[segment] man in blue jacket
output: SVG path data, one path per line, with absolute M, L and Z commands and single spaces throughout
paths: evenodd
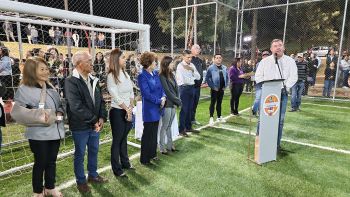
M 229 80 L 228 79 L 228 74 L 226 66 L 222 65 L 222 55 L 220 54 L 215 54 L 213 60 L 213 64 L 208 68 L 206 76 L 206 81 L 208 85 L 211 89 L 211 102 L 209 110 L 210 112 L 210 117 L 209 124 L 214 124 L 214 117 L 213 119 L 215 103 L 216 105 L 217 117 L 217 121 L 220 122 L 225 122 L 221 115 L 221 107 L 225 89 L 228 85 Z

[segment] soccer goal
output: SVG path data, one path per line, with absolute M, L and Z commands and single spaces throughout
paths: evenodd
M 12 61 L 12 76 L 10 80 L 2 83 L 6 83 L 7 93 L 2 99 L 5 109 L 5 113 L 9 114 L 13 100 L 13 96 L 19 84 L 21 76 L 20 71 L 25 59 L 31 56 L 42 56 L 39 53 L 49 62 L 51 73 L 50 80 L 59 90 L 62 94 L 63 81 L 69 74 L 72 69 L 71 61 L 71 57 L 74 52 L 84 50 L 89 51 L 94 58 L 94 70 L 95 74 L 104 79 L 102 69 L 95 65 L 100 65 L 101 56 L 108 55 L 109 51 L 114 48 L 121 48 L 128 56 L 134 54 L 146 51 L 150 51 L 150 26 L 146 25 L 69 11 L 13 1 L 0 0 L 0 22 L 12 25 L 14 35 L 14 40 L 7 41 L 2 39 L 2 44 L 9 49 Z M 26 173 L 33 164 L 33 157 L 27 141 L 24 137 L 25 128 L 17 124 L 8 117 L 7 122 L 7 127 L 2 127 L 2 140 L 0 158 L 0 180 L 9 177 Z M 61 160 L 74 153 L 74 144 L 68 127 L 66 125 L 66 137 L 60 149 L 58 159 Z M 109 143 L 111 140 L 111 135 L 108 129 L 108 122 L 105 130 L 100 133 L 101 144 Z M 105 92 L 104 97 L 108 101 L 109 95 Z M 56 60 L 60 61 L 60 65 L 55 65 Z

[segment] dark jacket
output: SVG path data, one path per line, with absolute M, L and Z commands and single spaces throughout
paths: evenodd
M 336 69 L 337 65 L 338 58 L 339 57 L 335 56 L 332 58 L 328 55 L 326 59 L 326 67 L 329 67 L 330 63 L 333 62 Z
M 193 56 L 191 62 L 192 63 L 194 64 L 197 70 L 201 77 L 199 80 L 195 80 L 195 82 L 194 86 L 197 87 L 201 87 L 201 86 L 203 79 L 203 70 L 205 70 L 206 66 L 205 61 L 204 61 L 198 57 Z
M 6 126 L 5 121 L 5 115 L 6 117 L 4 110 L 4 109 L 1 103 L 0 104 L 1 115 L 0 120 L 0 126 L 6 127 L 4 126 Z
M 325 80 L 330 80 L 335 81 L 336 75 L 336 70 L 335 68 L 331 69 L 332 68 L 328 67 L 325 69 L 324 75 L 325 73 Z
M 174 77 L 171 77 L 171 79 L 167 78 L 163 75 L 160 75 L 160 80 L 164 90 L 167 98 L 165 107 L 174 107 L 175 105 L 179 107 L 180 106 L 182 105 L 179 95 L 178 86 Z
M 92 85 L 94 94 L 95 106 L 89 92 L 88 88 L 85 82 L 81 77 L 77 70 L 75 68 L 73 71 L 73 75 L 69 77 L 65 80 L 65 96 L 67 103 L 67 111 L 69 126 L 71 131 L 76 131 L 90 129 L 95 129 L 94 125 L 97 123 L 100 118 L 103 118 L 106 122 L 107 114 L 105 104 L 99 84 L 98 78 L 96 78 L 90 75 L 90 81 Z
M 315 60 L 310 60 L 308 63 L 309 72 L 308 76 L 313 77 L 315 74 L 316 76 L 317 71 L 318 67 L 317 69 L 318 63 L 318 59 L 313 59 Z

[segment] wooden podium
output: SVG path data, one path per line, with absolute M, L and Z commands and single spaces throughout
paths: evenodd
M 277 143 L 279 123 L 280 113 L 280 105 L 282 82 L 285 79 L 280 79 L 276 80 L 272 80 L 263 82 L 262 88 L 262 92 L 260 106 L 260 111 L 258 127 L 258 133 L 256 137 L 255 144 L 255 150 L 254 159 L 257 164 L 262 164 L 271 161 L 275 161 L 277 156 Z

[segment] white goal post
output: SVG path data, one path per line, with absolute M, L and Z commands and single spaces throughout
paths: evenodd
M 59 19 L 72 21 L 84 23 L 91 23 L 96 25 L 107 26 L 118 29 L 124 29 L 124 30 L 128 29 L 131 31 L 139 31 L 140 33 L 139 37 L 140 39 L 139 43 L 141 52 L 150 51 L 150 25 L 130 22 L 119 20 L 102 17 L 80 13 L 69 11 L 52 8 L 25 3 L 6 0 L 0 0 L 0 10 L 4 11 L 17 13 L 24 14 L 29 14 L 48 17 Z M 15 20 L 14 17 L 11 19 Z

